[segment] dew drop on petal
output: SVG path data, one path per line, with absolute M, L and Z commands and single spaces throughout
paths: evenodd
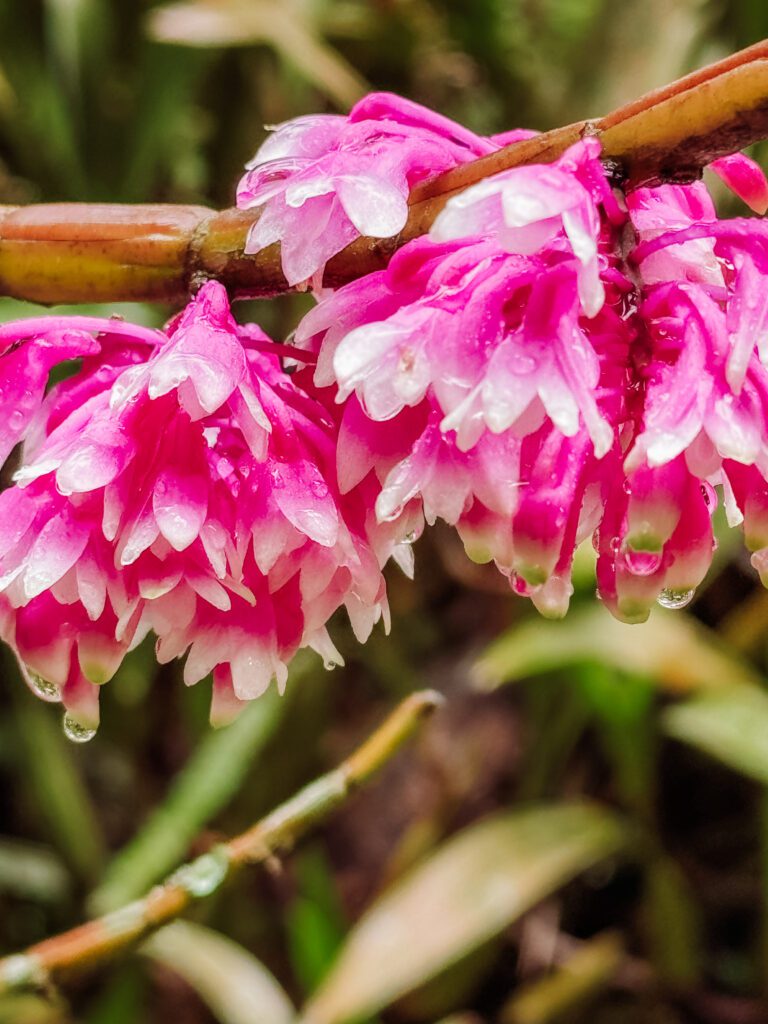
M 63 730 L 66 736 L 71 742 L 78 743 L 84 743 L 90 741 L 96 735 L 97 729 L 85 726 L 67 712 L 63 719 Z
M 32 689 L 35 694 L 42 699 L 51 702 L 56 702 L 61 700 L 60 690 L 56 684 L 27 669 L 27 675 Z
M 686 607 L 693 599 L 695 592 L 693 588 L 685 590 L 666 588 L 658 595 L 657 602 L 661 607 L 668 609 L 677 610 Z
M 624 553 L 624 559 L 628 569 L 633 575 L 640 576 L 648 576 L 653 574 L 659 569 L 662 560 L 660 554 L 645 552 L 639 552 L 628 548 Z

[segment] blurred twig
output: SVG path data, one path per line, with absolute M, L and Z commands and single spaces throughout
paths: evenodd
M 376 731 L 339 767 L 314 781 L 246 832 L 182 867 L 144 897 L 116 911 L 31 947 L 26 952 L 0 959 L 0 994 L 49 985 L 70 974 L 86 970 L 110 959 L 182 914 L 195 900 L 210 895 L 239 868 L 249 864 L 262 863 L 290 850 L 304 834 L 337 807 L 359 786 L 366 782 L 389 759 L 441 702 L 440 696 L 432 691 L 422 691 L 405 699 Z
M 555 1020 L 564 1021 L 571 1020 L 573 1014 L 591 999 L 596 998 L 615 976 L 625 955 L 620 937 L 613 933 L 605 933 L 581 945 L 555 972 L 520 989 L 503 1007 L 500 1017 L 501 1024 L 550 1024 Z
M 281 270 L 279 245 L 273 245 L 254 255 L 244 254 L 245 239 L 259 212 L 232 209 L 216 213 L 203 207 L 55 204 L 48 206 L 0 207 L 0 294 L 50 303 L 131 300 L 174 301 L 182 299 L 207 278 L 222 280 L 236 297 L 277 294 L 289 289 Z M 394 251 L 406 242 L 425 233 L 451 196 L 484 178 L 515 166 L 555 160 L 566 148 L 585 136 L 597 137 L 617 181 L 648 184 L 696 179 L 707 162 L 768 137 L 768 40 L 624 105 L 602 119 L 579 121 L 507 147 L 418 185 L 410 195 L 410 216 L 402 232 L 392 239 L 359 238 L 329 262 L 323 283 L 334 287 L 385 266 Z

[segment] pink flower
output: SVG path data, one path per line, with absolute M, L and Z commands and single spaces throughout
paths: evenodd
M 715 545 L 711 522 L 720 489 L 730 524 L 742 524 L 755 567 L 768 584 L 768 229 L 756 219 L 719 220 L 704 184 L 638 189 L 617 198 L 604 169 L 597 140 L 586 137 L 552 164 L 518 167 L 482 182 L 450 200 L 429 234 L 400 248 L 386 268 L 323 297 L 298 326 L 292 350 L 274 344 L 256 327 L 235 324 L 222 286 L 211 283 L 161 332 L 88 317 L 38 319 L 0 327 L 0 457 L 23 443 L 13 486 L 0 494 L 0 632 L 16 650 L 31 686 L 68 707 L 70 733 L 84 739 L 98 723 L 98 691 L 133 647 L 152 632 L 160 662 L 183 657 L 186 683 L 213 675 L 213 719 L 222 721 L 276 680 L 282 689 L 295 651 L 311 646 L 329 666 L 340 659 L 327 631 L 328 619 L 343 605 L 361 642 L 388 612 L 382 568 L 391 557 L 412 573 L 411 541 L 438 518 L 456 527 L 471 559 L 495 562 L 516 593 L 528 596 L 545 615 L 564 615 L 572 592 L 571 567 L 577 546 L 592 539 L 599 595 L 615 616 L 641 622 L 655 603 L 682 608 L 705 577 Z M 485 140 L 427 110 L 386 94 L 373 94 L 344 117 L 305 118 L 277 127 L 241 184 L 240 205 L 264 207 L 249 241 L 252 252 L 279 240 L 287 279 L 318 283 L 326 261 L 360 234 L 389 237 L 406 223 L 408 194 L 417 181 L 521 138 L 521 132 Z M 738 156 L 715 162 L 713 169 L 756 210 L 768 207 L 768 184 L 755 164 Z M 81 361 L 71 376 L 48 388 L 51 369 L 64 359 Z M 289 374 L 280 362 L 288 354 L 299 367 Z
M 684 605 L 705 576 L 714 548 L 711 519 L 722 484 L 734 523 L 744 514 L 756 565 L 768 575 L 768 488 L 736 467 L 768 480 L 768 379 L 764 365 L 768 302 L 762 298 L 768 266 L 768 232 L 759 221 L 719 221 L 703 185 L 636 190 L 626 198 L 638 245 L 627 257 L 627 214 L 614 197 L 598 159 L 599 145 L 587 138 L 552 165 L 519 168 L 494 177 L 450 200 L 430 235 L 402 248 L 386 270 L 339 290 L 311 311 L 297 330 L 296 343 L 317 354 L 316 384 L 335 388 L 344 407 L 338 457 L 341 486 L 375 478 L 380 491 L 375 507 L 380 521 L 394 521 L 417 502 L 429 523 L 439 517 L 456 526 L 472 558 L 495 561 L 518 592 L 530 596 L 545 614 L 563 614 L 571 592 L 570 567 L 576 545 L 591 535 L 598 553 L 598 592 L 614 614 L 631 622 L 645 619 L 655 601 L 672 608 Z
M 614 227 L 601 213 L 607 203 L 614 218 L 618 215 L 591 142 L 570 150 L 558 167 L 547 169 L 539 194 L 535 189 L 536 172 L 474 188 L 451 202 L 435 228 L 439 237 L 476 233 L 437 243 L 423 238 L 406 245 L 393 258 L 387 270 L 342 288 L 309 312 L 296 333 L 296 344 L 317 353 L 316 384 L 337 389 L 337 401 L 345 403 L 337 457 L 342 488 L 375 477 L 381 489 L 375 508 L 380 522 L 395 521 L 417 500 L 428 523 L 439 517 L 456 526 L 473 558 L 493 560 L 550 614 L 563 614 L 570 592 L 569 573 L 575 545 L 593 532 L 600 518 L 593 493 L 599 487 L 601 459 L 618 447 L 624 409 L 628 351 L 634 329 L 625 321 L 624 306 L 632 285 L 616 269 L 616 258 L 609 253 Z M 504 220 L 503 187 L 529 218 L 509 231 Z M 598 284 L 584 285 L 586 266 Z
M 340 659 L 325 629 L 329 617 L 343 604 L 361 641 L 387 609 L 381 567 L 402 540 L 392 526 L 378 527 L 369 516 L 364 487 L 342 496 L 335 481 L 336 426 L 322 405 L 283 371 L 268 339 L 255 327 L 239 328 L 231 318 L 224 290 L 214 283 L 206 286 L 142 361 L 125 360 L 117 372 L 86 363 L 80 373 L 54 388 L 39 410 L 37 430 L 29 436 L 16 485 L 0 495 L 0 591 L 4 596 L 4 632 L 30 670 L 58 691 L 77 721 L 91 729 L 97 720 L 96 688 L 112 676 L 125 653 L 153 630 L 160 662 L 187 654 L 184 675 L 188 684 L 214 672 L 214 719 L 264 691 L 273 677 L 283 687 L 290 658 L 302 646 L 314 647 L 329 665 Z M 116 340 L 106 336 L 99 341 L 104 350 Z
M 275 242 L 280 242 L 283 271 L 290 285 L 312 279 L 321 279 L 326 262 L 360 235 L 387 237 L 397 234 L 406 223 L 409 193 L 414 184 L 532 133 L 513 132 L 494 140 L 481 138 L 456 123 L 417 104 L 388 93 L 372 93 L 354 106 L 347 117 L 329 115 L 304 117 L 278 125 L 254 157 L 238 187 L 237 202 L 241 208 L 264 207 L 249 235 L 245 251 L 255 253 Z
M 492 237 L 508 252 L 529 256 L 548 247 L 553 251 L 569 250 L 578 262 L 577 275 L 579 297 L 586 316 L 594 316 L 602 306 L 604 296 L 599 274 L 598 251 L 601 225 L 599 208 L 601 204 L 610 218 L 619 223 L 624 219 L 612 196 L 599 160 L 600 144 L 596 138 L 588 138 L 569 149 L 560 159 L 551 164 L 522 166 L 493 176 L 471 187 L 452 199 L 437 219 L 430 233 L 433 240 L 442 241 L 470 236 Z

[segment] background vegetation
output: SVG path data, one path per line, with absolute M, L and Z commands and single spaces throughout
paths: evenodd
M 428 684 L 449 699 L 418 741 L 297 853 L 264 871 L 248 872 L 200 908 L 196 921 L 165 931 L 139 954 L 78 983 L 53 1002 L 26 996 L 0 1002 L 0 1022 L 116 1024 L 163 1021 L 288 1024 L 308 1001 L 316 1024 L 438 1022 L 456 1024 L 615 1024 L 747 1024 L 768 1021 L 768 600 L 738 543 L 722 531 L 715 569 L 687 611 L 655 612 L 647 626 L 620 627 L 595 603 L 593 557 L 581 551 L 573 610 L 565 623 L 546 623 L 511 593 L 495 571 L 470 565 L 450 531 L 436 529 L 418 544 L 416 586 L 391 573 L 394 631 L 359 650 L 337 623 L 348 667 L 329 675 L 312 658 L 298 662 L 285 699 L 266 696 L 221 734 L 208 730 L 206 684 L 186 691 L 175 666 L 156 668 L 149 648 L 141 648 L 102 694 L 103 726 L 87 748 L 71 746 L 60 729 L 57 710 L 29 695 L 6 656 L 0 695 L 0 952 L 9 952 L 141 894 L 183 859 L 242 829 L 298 786 L 340 759 L 401 695 Z M 242 165 L 263 138 L 263 125 L 309 111 L 344 109 L 369 88 L 394 89 L 489 133 L 518 125 L 544 128 L 608 109 L 695 66 L 768 35 L 768 8 L 762 0 L 299 0 L 211 0 L 174 4 L 129 4 L 115 0 L 0 0 L 0 203 L 68 200 L 175 201 L 228 205 Z M 242 309 L 281 336 L 296 320 L 298 299 Z M 170 310 L 126 306 L 119 311 L 159 324 Z M 0 317 L 6 319 L 34 308 L 0 299 Z

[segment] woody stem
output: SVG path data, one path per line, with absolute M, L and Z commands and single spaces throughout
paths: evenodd
M 244 253 L 248 233 L 259 213 L 234 209 L 217 212 L 201 206 L 89 204 L 69 203 L 0 208 L 0 294 L 44 303 L 126 301 L 182 302 L 205 279 L 221 280 L 234 298 L 270 296 L 290 290 L 281 270 L 279 245 L 273 245 L 254 255 Z M 618 182 L 653 184 L 694 180 L 709 161 L 743 148 L 768 136 L 768 41 L 764 41 L 648 94 L 600 119 L 580 121 L 516 143 L 422 183 L 411 192 L 409 218 L 401 234 L 390 239 L 359 238 L 328 263 L 323 284 L 333 288 L 385 266 L 397 247 L 426 232 L 451 195 L 486 177 L 520 165 L 554 160 L 570 145 L 587 135 L 600 138 L 603 156 Z

